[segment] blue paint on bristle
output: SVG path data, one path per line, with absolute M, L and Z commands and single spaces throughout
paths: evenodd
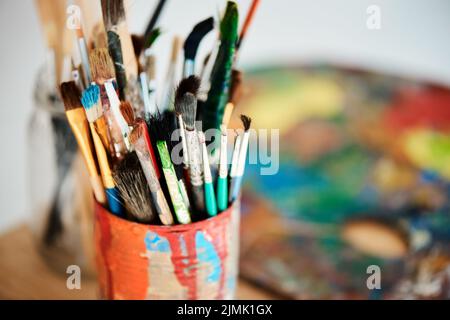
M 98 85 L 94 84 L 92 84 L 84 91 L 82 95 L 81 102 L 85 109 L 89 110 L 90 108 L 96 104 L 100 97 L 100 90 Z

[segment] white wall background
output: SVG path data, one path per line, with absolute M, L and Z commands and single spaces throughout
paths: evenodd
M 396 74 L 416 76 L 450 84 L 450 0 L 347 0 L 343 1 L 325 0 L 262 0 L 256 19 L 242 48 L 241 61 L 242 67 L 270 63 L 284 64 L 313 61 L 328 61 L 356 65 Z M 34 76 L 45 55 L 44 42 L 32 0 L 0 0 L 0 95 L 1 99 L 0 118 L 0 150 L 2 150 L 0 172 L 0 233 L 29 218 L 26 199 L 26 135 L 27 123 L 32 110 L 32 92 Z M 166 34 L 158 43 L 156 53 L 160 56 L 169 54 L 171 40 L 170 35 L 176 33 L 184 37 L 196 22 L 216 13 L 218 7 L 224 7 L 225 0 L 169 0 L 160 22 Z M 129 26 L 132 31 L 142 31 L 157 0 L 130 0 Z M 381 29 L 374 31 L 366 27 L 366 9 L 371 3 L 381 7 Z M 251 0 L 238 0 L 243 17 Z M 165 61 L 160 61 L 159 69 L 165 72 Z M 203 51 L 209 47 L 205 43 Z

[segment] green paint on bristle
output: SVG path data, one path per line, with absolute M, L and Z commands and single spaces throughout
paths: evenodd
M 206 103 L 203 107 L 203 122 L 204 130 L 212 128 L 219 129 L 222 121 L 225 107 L 228 101 L 232 69 L 235 52 L 235 48 L 238 37 L 238 11 L 236 3 L 229 1 L 223 18 L 220 25 L 221 37 L 221 42 L 216 61 L 213 68 L 211 76 L 211 86 Z
M 150 48 L 152 45 L 161 34 L 161 29 L 159 28 L 157 28 L 152 31 L 147 39 L 144 39 L 144 48 Z

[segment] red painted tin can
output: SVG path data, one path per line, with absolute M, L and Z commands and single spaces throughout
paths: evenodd
M 105 299 L 128 299 L 132 300 L 151 299 L 234 299 L 238 271 L 240 206 L 237 202 L 232 207 L 216 216 L 203 221 L 185 225 L 167 226 L 146 225 L 128 221 L 113 215 L 100 205 L 95 204 L 95 233 L 96 257 L 101 297 Z

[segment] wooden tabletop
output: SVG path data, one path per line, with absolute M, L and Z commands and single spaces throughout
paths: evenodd
M 77 290 L 67 290 L 65 274 L 57 274 L 48 266 L 35 249 L 33 245 L 31 232 L 25 225 L 0 236 L 0 299 L 95 299 L 98 297 L 97 292 L 97 285 L 95 279 L 82 279 L 81 284 L 81 289 Z M 275 298 L 270 294 L 257 288 L 242 279 L 238 282 L 237 299 L 268 299 Z

